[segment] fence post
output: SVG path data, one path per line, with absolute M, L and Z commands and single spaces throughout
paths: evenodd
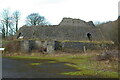
M 83 46 L 83 52 L 86 53 L 86 48 L 87 47 Z

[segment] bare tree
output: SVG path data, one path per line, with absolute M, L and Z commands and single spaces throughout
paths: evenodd
M 46 21 L 46 20 L 44 16 L 41 16 L 37 13 L 30 13 L 32 14 L 28 15 L 26 19 L 28 19 L 26 21 L 26 25 L 30 26 L 43 25 L 47 25 L 49 23 L 47 22 Z
M 0 21 L 1 25 L 1 29 L 0 29 L 2 33 L 4 38 L 7 36 L 10 36 L 11 32 L 13 36 L 14 32 L 15 34 L 14 23 L 14 19 L 13 15 L 10 15 L 10 13 L 8 9 L 4 9 L 2 13 L 1 14 L 1 20 Z
M 19 11 L 15 11 L 13 14 L 13 16 L 15 20 L 16 32 L 18 31 L 18 21 L 20 17 L 20 12 Z
M 0 26 L 0 30 L 2 34 L 2 38 L 5 38 L 5 27 L 3 23 L 1 22 Z
M 16 31 L 14 27 L 14 17 L 9 17 L 9 33 L 8 31 L 9 35 L 10 36 L 14 35 Z
M 5 35 L 8 36 L 8 32 L 9 22 L 9 10 L 8 9 L 4 9 L 4 10 L 1 15 L 2 15 L 3 20 L 2 21 L 3 25 L 4 23 L 6 27 L 6 31 Z

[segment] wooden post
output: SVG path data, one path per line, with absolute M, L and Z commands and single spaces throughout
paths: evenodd
M 83 46 L 83 52 L 86 53 L 86 48 L 87 47 Z

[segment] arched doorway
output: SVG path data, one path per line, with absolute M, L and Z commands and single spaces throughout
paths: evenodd
M 92 37 L 91 33 L 88 32 L 87 35 L 87 39 L 88 37 L 89 41 L 92 41 Z

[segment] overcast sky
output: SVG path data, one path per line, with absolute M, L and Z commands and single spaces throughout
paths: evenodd
M 55 25 L 59 24 L 63 17 L 78 18 L 87 21 L 101 21 L 99 22 L 108 21 L 113 21 L 117 19 L 118 15 L 118 1 L 120 0 L 0 0 L 0 14 L 3 10 L 4 9 L 10 9 L 11 13 L 12 12 L 16 10 L 19 10 L 21 13 L 20 23 L 19 26 L 21 26 L 25 24 L 24 22 L 27 15 L 29 15 L 31 13 L 38 13 L 42 16 L 46 16 L 45 17 L 51 24 Z

